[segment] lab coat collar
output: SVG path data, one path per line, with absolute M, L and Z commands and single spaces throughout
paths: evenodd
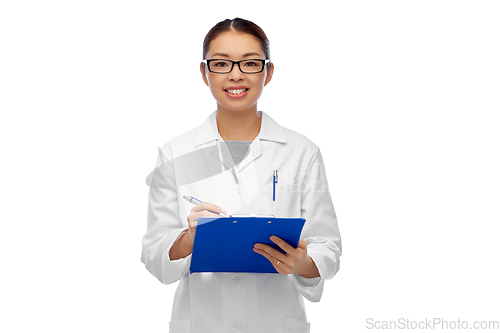
M 258 111 L 259 116 L 262 118 L 260 131 L 256 139 L 272 141 L 283 143 L 286 143 L 286 137 L 284 129 L 278 124 L 268 115 L 262 111 Z M 195 140 L 195 144 L 196 146 L 215 140 L 222 142 L 223 140 L 219 133 L 216 120 L 217 110 L 216 110 L 196 129 Z

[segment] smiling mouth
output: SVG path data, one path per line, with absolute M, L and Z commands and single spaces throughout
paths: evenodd
M 244 88 L 242 89 L 230 89 L 224 91 L 231 93 L 229 94 L 232 94 L 237 95 L 249 90 L 248 88 Z

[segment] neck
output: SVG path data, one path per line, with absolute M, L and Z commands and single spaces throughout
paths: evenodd
M 220 135 L 224 140 L 241 141 L 252 141 L 256 138 L 260 131 L 261 125 L 261 119 L 258 115 L 256 107 L 254 108 L 243 111 L 233 111 L 222 108 L 218 106 L 217 113 L 217 118 L 216 118 L 218 130 Z

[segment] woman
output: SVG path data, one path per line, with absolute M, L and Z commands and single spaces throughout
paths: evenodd
M 322 157 L 318 147 L 304 136 L 280 126 L 268 114 L 257 110 L 257 102 L 265 86 L 271 81 L 275 66 L 270 61 L 269 42 L 264 32 L 252 22 L 237 18 L 220 22 L 210 30 L 204 41 L 202 62 L 200 68 L 203 80 L 210 89 L 217 103 L 217 110 L 200 126 L 171 140 L 159 149 L 158 167 L 148 180 L 151 187 L 149 197 L 148 228 L 143 240 L 142 261 L 148 270 L 164 284 L 180 281 L 175 296 L 169 332 L 242 332 L 253 333 L 276 332 L 309 332 L 310 325 L 307 320 L 303 298 L 316 302 L 320 300 L 325 280 L 332 278 L 338 270 L 341 245 L 336 217 L 329 192 Z M 218 216 L 208 211 L 235 214 L 273 214 L 279 217 L 304 217 L 306 221 L 298 247 L 294 248 L 281 239 L 271 237 L 271 241 L 284 250 L 284 254 L 265 244 L 255 244 L 254 251 L 268 259 L 279 274 L 219 273 L 188 274 L 198 218 L 204 216 Z M 205 201 L 194 207 L 182 198 L 187 194 Z M 274 169 L 279 175 L 274 201 L 271 193 Z

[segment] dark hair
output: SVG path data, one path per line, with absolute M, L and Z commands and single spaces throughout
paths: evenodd
M 211 42 L 220 34 L 224 32 L 230 31 L 234 31 L 238 32 L 245 33 L 255 36 L 259 41 L 264 52 L 266 59 L 270 59 L 270 48 L 269 41 L 266 35 L 262 29 L 257 25 L 251 21 L 236 17 L 233 20 L 227 19 L 216 24 L 207 34 L 204 40 L 203 45 L 203 59 L 205 59 Z M 266 65 L 270 66 L 270 62 Z

